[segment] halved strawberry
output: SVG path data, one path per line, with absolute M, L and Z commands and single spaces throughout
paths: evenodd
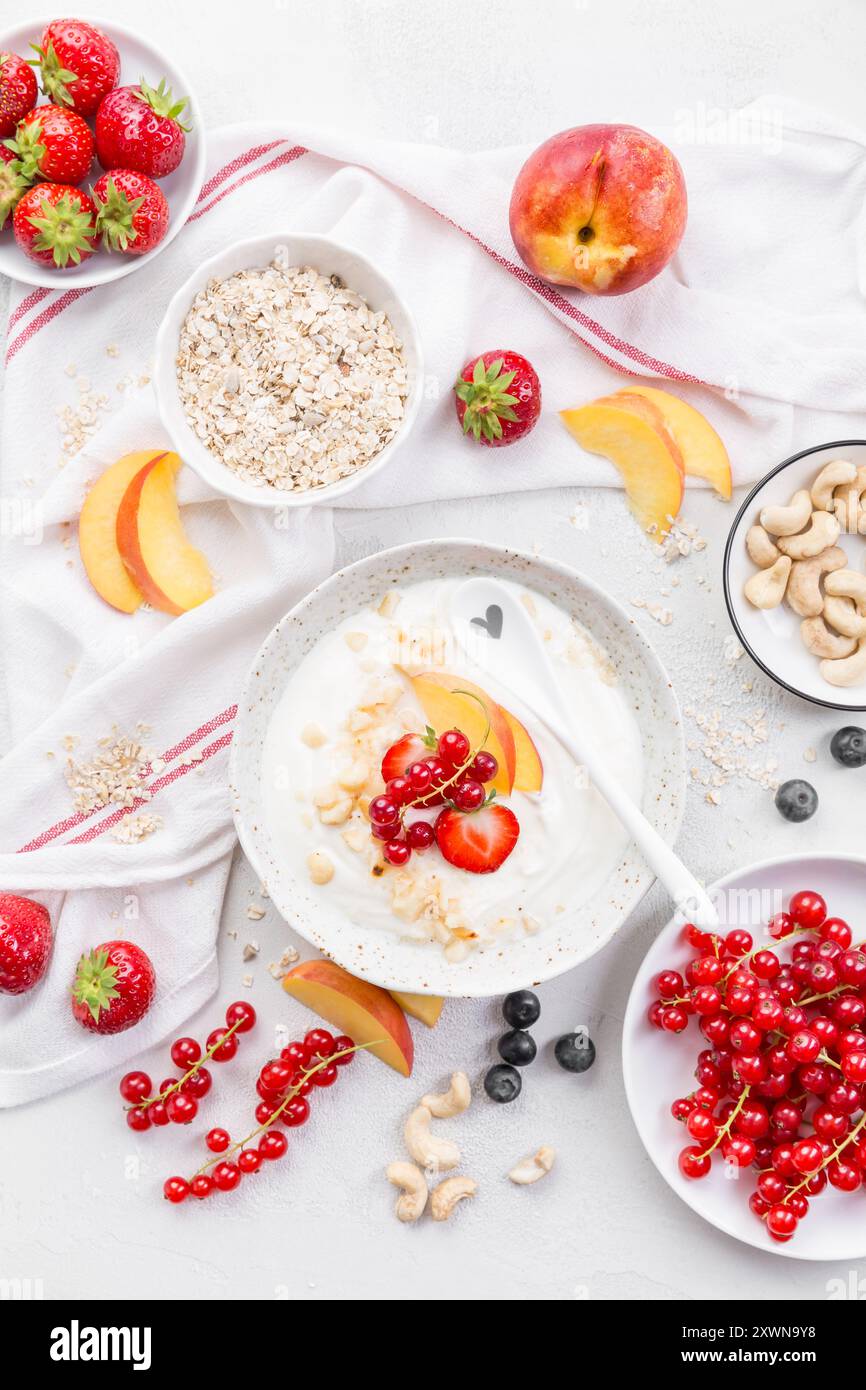
M 446 860 L 457 867 L 472 873 L 490 873 L 499 869 L 515 847 L 520 833 L 519 823 L 513 812 L 503 804 L 492 802 L 476 812 L 466 814 L 450 808 L 440 813 L 434 825 L 438 847 Z
M 381 765 L 381 776 L 386 783 L 397 777 L 402 777 L 412 763 L 422 760 L 437 748 L 437 740 L 434 731 L 428 728 L 426 734 L 408 733 L 387 749 Z

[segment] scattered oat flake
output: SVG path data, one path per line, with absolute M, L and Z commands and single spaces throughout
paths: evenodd
M 250 903 L 246 909 L 246 914 L 249 919 L 257 922 L 266 916 L 266 910 L 257 904 Z
M 126 844 L 137 843 L 149 837 L 163 826 L 163 818 L 153 814 L 125 815 L 112 833 L 112 837 L 116 842 Z
M 260 949 L 258 942 L 250 941 L 243 946 L 243 960 L 247 962 L 256 958 L 259 953 Z
M 150 800 L 152 794 L 143 782 L 149 773 L 153 753 L 141 743 L 140 738 L 118 733 L 116 727 L 109 736 L 99 740 L 96 750 L 89 761 L 76 761 L 70 757 L 66 761 L 65 775 L 75 809 L 84 812 L 95 810 L 113 804 L 132 808 L 136 800 Z
M 803 752 L 804 760 L 809 763 L 814 763 L 817 758 L 817 750 L 813 747 L 809 747 Z
M 293 947 L 287 947 L 283 952 L 278 962 L 271 962 L 268 966 L 268 970 L 272 977 L 277 980 L 281 979 L 286 975 L 293 964 L 299 960 L 299 952 Z

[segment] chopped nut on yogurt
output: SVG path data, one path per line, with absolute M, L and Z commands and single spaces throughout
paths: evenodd
M 334 875 L 334 864 L 328 855 L 323 851 L 313 851 L 308 855 L 307 864 L 309 875 L 312 882 L 317 885 L 324 885 L 331 881 Z
M 327 737 L 324 730 L 317 724 L 310 723 L 305 726 L 301 733 L 301 741 L 308 747 L 312 749 L 322 747 L 327 741 Z

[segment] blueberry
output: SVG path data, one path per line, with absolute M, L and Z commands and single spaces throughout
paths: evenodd
M 521 1091 L 522 1083 L 520 1075 L 514 1067 L 503 1063 L 497 1064 L 490 1068 L 484 1079 L 484 1088 L 488 1096 L 498 1103 L 508 1103 L 517 1098 Z
M 524 1029 L 534 1024 L 540 1016 L 540 1002 L 535 994 L 529 990 L 520 990 L 511 993 L 504 998 L 502 1010 L 504 1018 L 511 1028 Z
M 593 1065 L 596 1055 L 596 1048 L 584 1029 L 577 1032 L 564 1035 L 558 1039 L 555 1045 L 555 1057 L 559 1065 L 567 1071 L 578 1073 L 586 1071 Z
M 518 1067 L 530 1064 L 535 1058 L 537 1051 L 536 1043 L 529 1033 L 519 1029 L 514 1029 L 501 1037 L 498 1043 L 498 1051 L 504 1061 Z
M 818 807 L 818 796 L 813 786 L 802 779 L 790 779 L 778 788 L 775 798 L 775 804 L 781 815 L 787 820 L 794 823 L 802 822 L 812 817 Z
M 847 767 L 860 767 L 866 764 L 866 730 L 856 726 L 847 726 L 834 733 L 830 745 L 830 753 L 836 761 Z

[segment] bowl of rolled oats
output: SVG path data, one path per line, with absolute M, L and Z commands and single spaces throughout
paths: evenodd
M 203 264 L 172 299 L 158 334 L 154 377 L 161 416 L 179 454 L 211 487 L 235 500 L 259 506 L 282 507 L 333 501 L 384 467 L 409 432 L 420 407 L 422 367 L 418 333 L 410 311 L 387 278 L 361 254 L 323 235 L 264 236 L 234 245 Z

